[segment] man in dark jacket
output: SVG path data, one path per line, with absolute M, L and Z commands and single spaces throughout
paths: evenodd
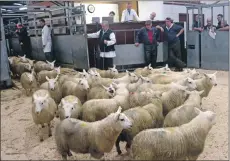
M 102 29 L 95 33 L 87 34 L 88 38 L 99 38 L 100 55 L 101 59 L 101 69 L 108 70 L 109 67 L 113 68 L 113 58 L 116 57 L 115 48 L 116 39 L 115 36 L 114 32 L 110 29 L 109 30 L 109 25 L 108 21 L 103 21 L 101 25 L 102 27 Z
M 168 17 L 167 19 L 166 17 L 165 23 L 166 23 L 164 27 L 162 27 L 158 26 L 166 33 L 168 43 L 169 55 L 169 64 L 170 66 L 174 66 L 175 65 L 177 71 L 182 71 L 183 69 L 186 65 L 181 59 L 181 48 L 180 41 L 179 37 L 184 31 L 183 27 L 178 25 L 174 24 L 172 19 Z
M 22 52 L 20 54 L 21 56 L 26 55 L 26 57 L 32 59 L 31 53 L 32 51 L 31 47 L 30 38 L 28 35 L 26 27 L 22 26 L 22 24 L 20 23 L 17 24 L 17 28 L 16 32 L 18 36 L 20 45 L 21 47 Z
M 152 64 L 151 65 L 152 67 L 156 67 L 157 53 L 157 45 L 158 47 L 157 41 L 159 37 L 160 34 L 158 29 L 161 29 L 158 27 L 152 27 L 152 22 L 151 20 L 147 20 L 145 23 L 145 27 L 141 28 L 137 35 L 136 36 L 136 41 L 135 46 L 139 47 L 139 43 L 143 43 L 144 45 L 144 49 L 146 65 Z

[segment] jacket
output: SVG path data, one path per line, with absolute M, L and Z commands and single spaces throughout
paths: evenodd
M 48 26 L 46 25 L 45 25 L 42 30 L 42 42 L 43 46 L 45 46 L 43 49 L 44 52 L 51 52 L 52 45 L 51 32 Z
M 139 43 L 144 43 L 145 45 L 150 44 L 151 44 L 148 37 L 148 31 L 146 27 L 144 27 L 140 29 L 136 36 L 136 42 Z M 158 29 L 154 27 L 152 27 L 153 35 L 153 40 L 152 44 L 156 44 L 158 39 L 159 39 L 160 34 Z
M 136 21 L 140 21 L 138 16 L 135 10 L 131 9 L 130 11 L 130 15 L 127 9 L 125 9 L 122 13 L 122 15 L 121 22 L 130 21 L 134 21 L 136 18 Z

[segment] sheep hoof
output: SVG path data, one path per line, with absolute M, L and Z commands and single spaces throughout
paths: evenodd
M 51 134 L 47 135 L 50 137 L 53 135 Z
M 67 153 L 69 157 L 72 156 L 73 156 L 71 152 L 70 151 Z
M 43 138 L 40 138 L 40 142 L 43 142 L 44 141 Z

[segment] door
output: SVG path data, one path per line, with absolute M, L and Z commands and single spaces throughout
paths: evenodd
M 183 13 L 179 13 L 179 22 L 187 22 L 187 17 L 188 19 L 188 24 L 187 24 L 189 27 L 189 16 L 186 15 L 188 14 Z

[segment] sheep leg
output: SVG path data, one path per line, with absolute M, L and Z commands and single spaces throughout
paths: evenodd
M 62 158 L 63 160 L 67 160 L 67 155 L 66 154 L 64 155 L 63 153 Z
M 52 135 L 52 133 L 50 123 L 48 123 L 48 136 L 51 137 Z
M 39 137 L 41 143 L 43 140 L 43 130 L 45 126 L 40 124 L 38 125 L 39 127 Z
M 187 159 L 189 160 L 196 161 L 198 157 L 199 156 L 188 156 Z
M 94 149 L 90 148 L 89 151 L 89 152 L 91 155 L 93 157 L 97 159 L 99 159 L 103 157 L 104 155 L 105 154 Z
M 131 151 L 130 147 L 131 149 L 132 140 L 128 135 L 127 138 L 127 142 L 126 147 L 127 153 L 130 153 L 130 149 Z
M 122 152 L 119 145 L 120 140 L 118 136 L 118 139 L 116 141 L 116 149 L 118 153 L 118 155 L 121 155 Z
M 73 156 L 70 150 L 67 152 L 68 157 L 69 156 Z

